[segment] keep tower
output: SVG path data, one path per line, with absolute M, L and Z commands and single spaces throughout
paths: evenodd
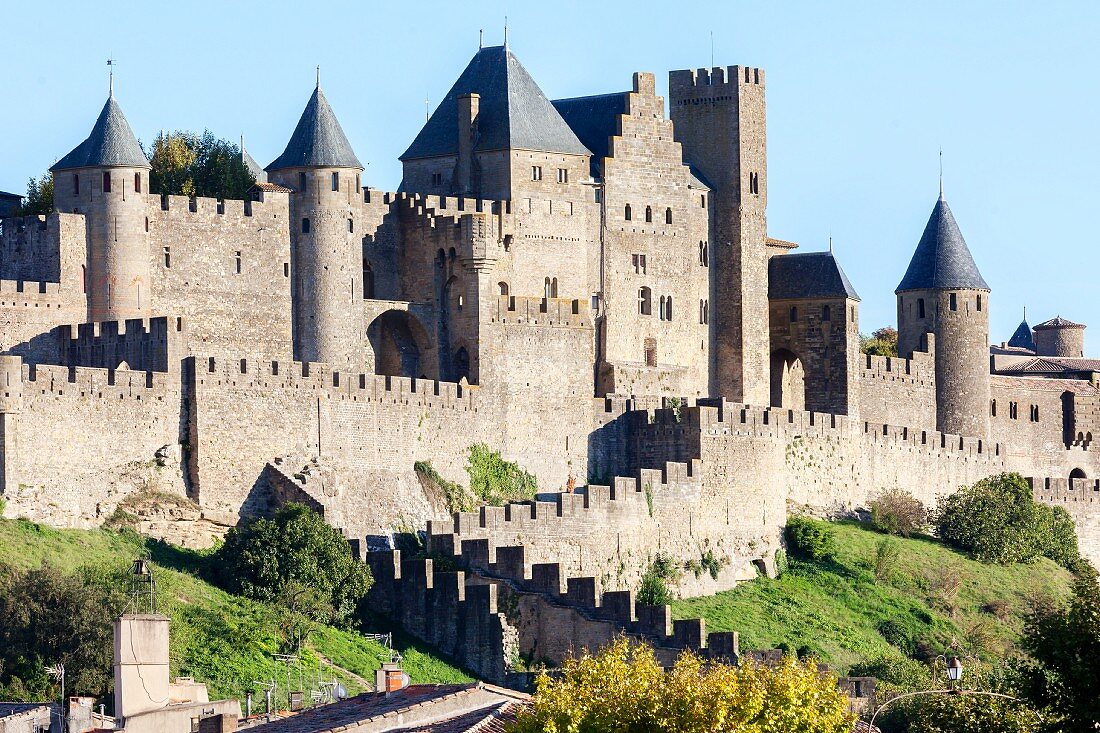
M 363 324 L 353 309 L 363 298 L 361 234 L 356 233 L 356 214 L 360 197 L 360 176 L 363 169 L 318 83 L 284 151 L 267 169 L 271 181 L 294 190 L 290 205 L 293 281 L 295 358 L 304 361 L 327 362 L 336 370 L 360 366 Z
M 941 193 L 903 279 L 896 290 L 899 328 L 899 355 L 907 357 L 914 351 L 934 350 L 935 354 L 937 429 L 943 432 L 978 437 L 989 436 L 990 381 L 989 376 L 989 324 L 988 313 L 990 289 L 978 269 L 949 207 Z
M 676 140 L 682 145 L 685 161 L 700 173 L 712 187 L 710 207 L 713 230 L 711 260 L 715 307 L 714 381 L 711 393 L 757 405 L 768 405 L 770 399 L 767 228 L 766 214 L 767 196 L 766 119 L 764 69 L 732 66 L 670 72 L 670 112 Z
M 148 191 L 150 166 L 112 91 L 87 139 L 51 167 L 55 180 L 55 206 L 58 211 L 84 214 L 86 223 L 88 248 L 84 276 L 89 322 L 149 317 L 151 294 L 150 258 L 146 234 L 144 197 Z

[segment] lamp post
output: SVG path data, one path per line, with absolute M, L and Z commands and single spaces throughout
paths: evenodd
M 1023 704 L 1023 701 L 1016 697 L 1002 693 L 974 690 L 963 690 L 959 684 L 962 678 L 964 668 L 959 658 L 955 656 L 948 658 L 944 655 L 940 655 L 934 662 L 944 660 L 948 685 L 948 689 L 928 690 L 908 693 L 892 698 L 879 706 L 873 715 L 868 726 L 874 731 L 874 723 L 878 716 L 886 707 L 899 700 L 924 695 L 940 694 L 957 695 L 977 695 L 1001 698 L 1011 700 Z M 1043 720 L 1040 714 L 1035 710 L 1025 705 L 1036 717 L 1041 725 Z

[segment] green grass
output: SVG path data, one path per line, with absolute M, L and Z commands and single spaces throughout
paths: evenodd
M 674 619 L 705 617 L 708 631 L 739 631 L 742 649 L 806 647 L 841 673 L 860 660 L 909 651 L 907 643 L 890 644 L 880 631 L 886 622 L 940 654 L 954 641 L 960 650 L 990 660 L 1011 652 L 1023 628 L 1023 616 L 1037 599 L 1068 597 L 1071 577 L 1067 570 L 1045 559 L 1029 565 L 998 566 L 979 563 L 930 538 L 895 539 L 900 551 L 893 574 L 878 582 L 873 571 L 877 544 L 886 537 L 855 522 L 830 523 L 836 533 L 837 549 L 834 559 L 822 562 L 791 561 L 788 570 L 777 579 L 762 578 L 711 597 L 674 601 Z M 959 578 L 957 595 L 939 592 L 943 577 Z
M 146 540 L 133 533 L 98 530 L 58 530 L 22 520 L 0 520 L 0 562 L 23 570 L 47 563 L 69 572 L 88 565 L 124 568 L 145 553 L 154 561 L 159 611 L 171 617 L 171 674 L 190 676 L 207 683 L 213 698 L 242 697 L 246 691 L 256 689 L 253 681 L 278 679 L 280 691 L 286 688 L 286 666 L 274 660 L 273 654 L 292 652 L 298 647 L 298 632 L 281 609 L 229 594 L 198 578 L 198 570 L 207 559 L 202 554 Z M 343 670 L 370 681 L 386 655 L 385 647 L 353 631 L 315 624 L 301 643 L 301 665 L 292 666 L 292 685 L 297 688 L 300 676 L 307 691 L 319 676 L 325 680 L 338 679 L 354 694 L 364 687 Z M 463 682 L 473 679 L 462 671 L 416 646 L 397 641 L 412 682 Z M 341 669 L 323 664 L 318 655 L 323 656 Z

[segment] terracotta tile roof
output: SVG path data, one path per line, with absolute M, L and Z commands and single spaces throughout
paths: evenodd
M 276 184 L 263 181 L 258 181 L 250 188 L 268 192 L 278 192 L 289 193 L 293 192 L 292 189 Z
M 1010 376 L 998 374 L 991 376 L 991 386 L 1020 390 L 1038 390 L 1043 391 L 1070 392 L 1097 395 L 1100 391 L 1088 381 L 1076 379 L 1055 379 L 1040 377 Z
M 1055 318 L 1036 325 L 1034 329 L 1063 328 L 1085 328 L 1085 325 L 1073 322 L 1063 318 L 1060 316 L 1055 317 Z
M 1003 373 L 1048 374 L 1052 375 L 1069 374 L 1084 372 L 1100 372 L 1100 359 L 1057 357 L 1044 356 L 1018 360 L 999 368 L 998 371 Z
M 800 247 L 797 243 L 769 237 L 766 240 L 766 246 L 779 247 L 790 249 L 794 249 Z
M 494 706 L 476 710 L 443 720 L 408 727 L 394 728 L 391 733 L 505 733 L 507 726 L 515 720 L 519 712 L 526 704 L 514 701 L 508 701 Z

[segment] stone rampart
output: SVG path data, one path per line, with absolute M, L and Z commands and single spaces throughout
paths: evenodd
M 124 363 L 130 370 L 179 373 L 180 362 L 187 350 L 187 327 L 182 317 L 158 317 L 152 318 L 86 323 L 60 326 L 55 330 L 65 365 L 114 369 Z
M 859 354 L 859 402 L 860 414 L 863 419 L 874 422 L 891 422 L 924 429 L 934 429 L 936 425 L 934 355 L 926 352 L 914 352 L 910 359 Z
M 1100 479 L 1027 478 L 1036 501 L 1065 509 L 1073 520 L 1077 531 L 1079 547 L 1082 555 L 1095 564 L 1100 562 Z

